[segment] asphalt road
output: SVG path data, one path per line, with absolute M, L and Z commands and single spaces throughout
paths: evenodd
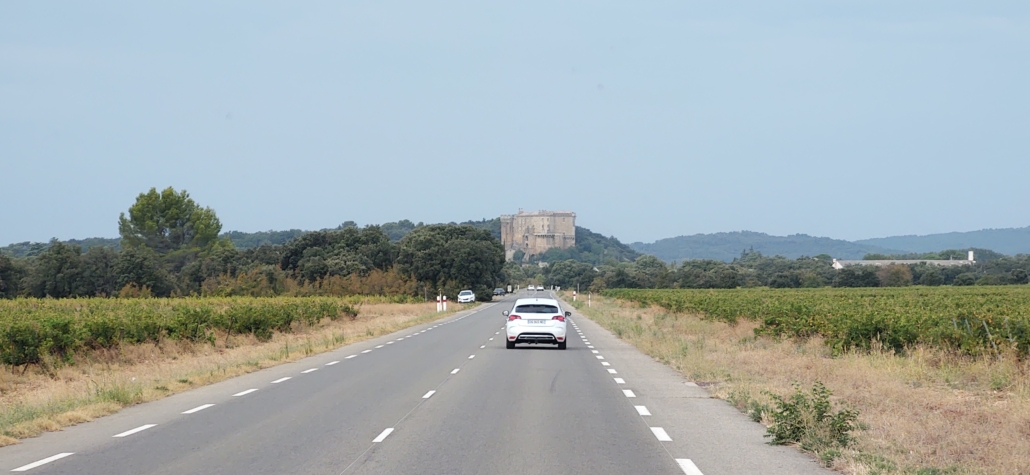
M 111 416 L 0 449 L 0 470 L 48 474 L 501 474 L 513 473 L 614 474 L 677 474 L 830 473 L 792 449 L 765 445 L 762 428 L 665 367 L 653 361 L 576 313 L 570 321 L 570 338 L 566 352 L 550 346 L 528 346 L 506 351 L 501 311 L 510 307 L 513 297 L 435 322 L 124 410 Z

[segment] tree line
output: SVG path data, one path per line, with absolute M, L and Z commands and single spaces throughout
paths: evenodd
M 141 193 L 131 207 L 119 217 L 120 248 L 99 245 L 84 250 L 80 245 L 53 240 L 32 256 L 17 258 L 0 255 L 0 297 L 13 298 L 21 296 L 42 298 L 219 295 L 271 296 L 276 295 L 346 295 L 359 294 L 432 296 L 441 291 L 453 296 L 466 287 L 474 290 L 480 299 L 489 300 L 493 289 L 503 279 L 503 250 L 500 242 L 488 230 L 466 225 L 412 225 L 396 240 L 396 229 L 346 223 L 333 230 L 258 235 L 254 239 L 266 241 L 254 247 L 239 249 L 228 236 L 220 235 L 222 224 L 213 210 L 199 205 L 186 192 L 169 188 Z M 290 236 L 284 244 L 267 243 Z
M 790 259 L 779 256 L 766 256 L 754 251 L 745 251 L 731 262 L 716 260 L 689 260 L 678 263 L 667 264 L 653 256 L 644 255 L 631 262 L 608 261 L 600 265 L 571 260 L 560 261 L 543 268 L 506 265 L 504 273 L 531 281 L 571 289 L 598 291 L 611 288 L 727 288 L 750 287 L 793 288 L 809 287 L 892 287 L 914 285 L 938 286 L 997 285 L 1027 284 L 1030 271 L 1030 255 L 1006 256 L 989 250 L 974 249 L 978 258 L 976 265 L 945 267 L 922 263 L 918 264 L 879 266 L 852 266 L 839 270 L 832 268 L 832 258 L 827 255 Z M 877 256 L 872 257 L 895 259 L 902 258 L 923 259 L 959 256 L 965 260 L 967 250 L 949 250 L 927 255 Z

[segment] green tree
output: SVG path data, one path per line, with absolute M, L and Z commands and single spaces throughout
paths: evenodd
M 81 248 L 61 243 L 55 239 L 51 241 L 50 246 L 35 258 L 35 264 L 28 277 L 28 290 L 31 295 L 40 298 L 46 297 L 61 298 L 77 296 L 83 293 L 79 280 L 81 271 L 80 266 Z
M 122 247 L 126 249 L 146 247 L 161 255 L 180 250 L 204 249 L 216 243 L 221 229 L 221 224 L 212 208 L 202 208 L 191 198 L 186 190 L 177 192 L 170 186 L 159 193 L 154 187 L 146 193 L 141 193 L 128 211 L 128 217 L 123 212 L 119 218 L 119 230 Z
M 572 260 L 566 260 L 552 264 L 547 268 L 545 278 L 543 283 L 547 286 L 559 286 L 565 289 L 571 290 L 575 290 L 578 284 L 581 289 L 586 289 L 593 281 L 597 273 L 593 269 L 593 265 Z
M 140 288 L 146 287 L 151 289 L 152 295 L 160 297 L 169 296 L 172 292 L 173 288 L 170 277 L 163 267 L 159 257 L 154 251 L 147 247 L 142 247 L 135 248 L 128 248 L 122 251 L 115 265 L 116 272 L 118 276 L 119 289 L 130 284 Z
M 898 287 L 911 285 L 913 278 L 911 268 L 907 265 L 903 265 L 896 264 L 884 266 L 876 272 L 882 287 Z
M 0 298 L 14 298 L 19 293 L 19 283 L 21 279 L 21 270 L 13 260 L 4 255 L 0 254 Z
M 430 225 L 415 229 L 400 241 L 397 262 L 401 271 L 433 289 L 444 289 L 448 295 L 455 295 L 458 287 L 471 289 L 476 292 L 477 299 L 489 300 L 492 296 L 492 289 L 500 279 L 504 261 L 503 248 L 499 240 L 493 237 L 489 231 L 468 226 L 450 225 Z

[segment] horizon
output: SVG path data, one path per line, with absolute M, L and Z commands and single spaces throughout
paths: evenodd
M 964 231 L 951 231 L 938 233 L 915 235 L 900 235 L 880 236 L 856 240 L 850 240 L 828 236 L 822 236 L 805 233 L 775 234 L 745 229 L 732 231 L 720 231 L 705 233 L 682 234 L 660 238 L 650 241 L 627 241 L 617 235 L 604 233 L 593 228 L 585 226 L 577 222 L 576 226 L 584 228 L 607 237 L 613 237 L 624 244 L 651 244 L 662 240 L 701 235 L 709 235 L 739 233 L 755 233 L 775 237 L 806 236 L 816 238 L 824 238 L 855 243 L 866 240 L 890 238 L 917 237 L 925 237 L 937 235 L 970 233 L 984 231 L 1016 230 L 1030 227 L 1026 226 L 1003 228 L 987 228 Z M 65 242 L 73 240 L 81 241 L 89 239 L 119 239 L 121 236 L 89 236 L 87 237 L 72 237 L 64 238 L 54 237 L 50 239 L 37 241 L 29 240 L 15 241 L 0 245 L 0 247 L 28 243 L 46 243 L 53 239 Z M 297 229 L 306 232 L 313 232 L 333 229 L 348 220 L 345 220 L 335 226 L 328 226 L 315 229 L 290 228 L 286 229 L 270 229 L 254 231 L 246 231 L 234 229 L 221 231 L 219 235 L 235 232 L 251 234 L 265 232 L 276 232 L 289 231 Z M 399 220 L 371 223 L 355 223 L 360 227 L 379 225 L 400 221 L 406 219 L 416 224 L 423 223 L 427 225 L 440 224 L 460 223 L 472 221 L 498 219 L 496 218 L 488 218 L 457 220 L 435 223 L 403 218 Z

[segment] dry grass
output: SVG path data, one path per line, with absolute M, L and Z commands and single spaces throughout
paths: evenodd
M 8 367 L 0 371 L 0 446 L 16 443 L 18 439 L 35 436 L 43 432 L 56 430 L 116 412 L 126 406 L 158 399 L 168 395 L 322 352 L 440 318 L 462 308 L 452 305 L 447 313 L 435 313 L 435 303 L 420 304 L 368 304 L 361 307 L 359 317 L 354 320 L 325 321 L 314 327 L 296 326 L 292 334 L 275 334 L 270 341 L 260 342 L 252 336 L 217 336 L 215 345 L 168 340 L 159 344 L 127 345 L 112 351 L 83 353 L 75 356 L 76 364 L 60 367 L 49 376 L 33 366 L 23 374 Z
M 579 304 L 587 316 L 651 356 L 707 387 L 714 396 L 729 400 L 743 410 L 748 401 L 770 403 L 767 392 L 783 395 L 792 394 L 794 382 L 807 387 L 820 380 L 834 393 L 834 399 L 860 411 L 860 426 L 854 445 L 831 463 L 831 467 L 846 474 L 1030 474 L 1030 364 L 1014 357 L 977 359 L 930 348 L 912 348 L 905 356 L 882 351 L 831 356 L 827 348 L 817 338 L 802 342 L 754 336 L 755 323 L 743 322 L 733 325 L 705 320 L 692 315 L 672 314 L 657 308 L 641 309 L 637 305 L 595 297 L 591 309 Z

